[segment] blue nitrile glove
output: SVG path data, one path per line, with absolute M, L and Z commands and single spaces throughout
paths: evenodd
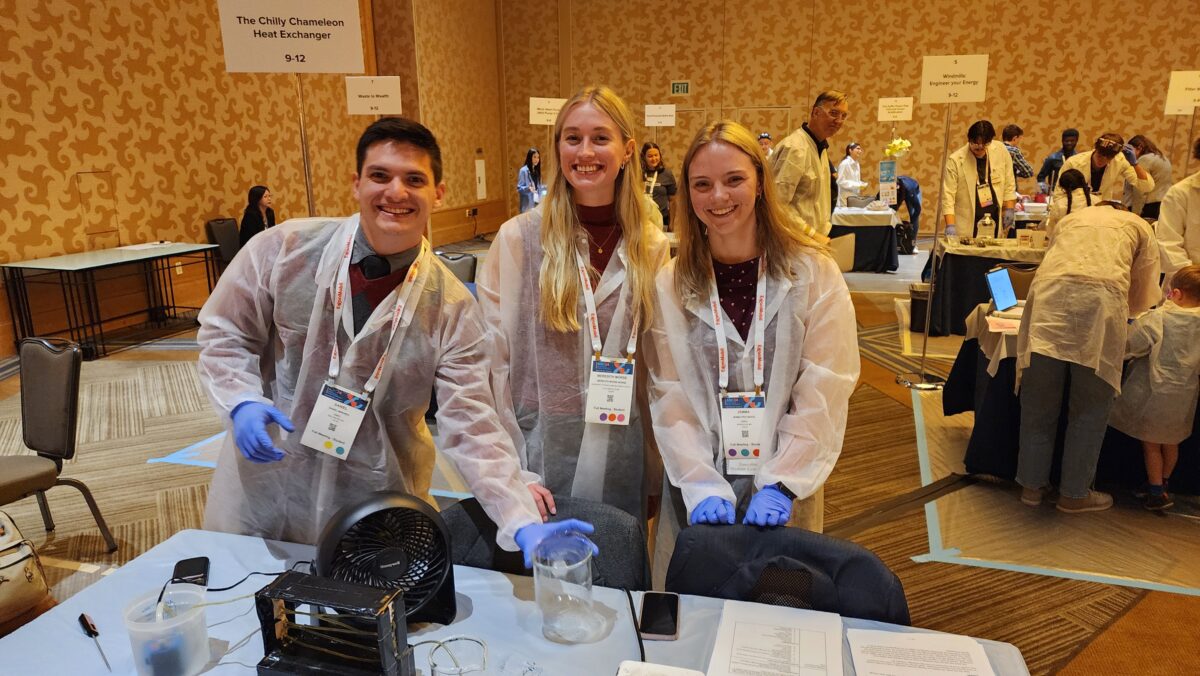
M 1130 144 L 1125 144 L 1121 151 L 1125 158 L 1131 166 L 1137 164 L 1137 157 L 1134 149 Z
M 699 503 L 692 511 L 689 522 L 690 525 L 703 524 L 717 525 L 722 524 L 733 524 L 735 519 L 735 510 L 731 502 L 718 496 L 710 496 Z
M 767 526 L 773 527 L 787 525 L 792 507 L 792 500 L 773 486 L 766 486 L 756 493 L 751 500 L 744 519 L 743 523 L 748 525 Z
M 1003 229 L 1007 232 L 1015 228 L 1015 208 L 1007 208 L 1003 210 L 1002 219 Z
M 546 523 L 537 523 L 528 525 L 521 528 L 515 533 L 514 540 L 523 553 L 525 568 L 532 568 L 533 559 L 536 548 L 543 540 L 553 535 L 573 531 L 586 535 L 594 532 L 593 524 L 577 519 L 568 519 L 563 521 Z M 594 556 L 599 554 L 599 547 L 592 543 L 593 552 Z
M 282 460 L 285 452 L 275 447 L 267 431 L 267 424 L 273 422 L 279 425 L 289 432 L 295 431 L 294 425 L 283 413 L 274 407 L 256 401 L 247 401 L 236 406 L 231 416 L 233 424 L 235 441 L 245 458 L 253 462 L 264 463 Z

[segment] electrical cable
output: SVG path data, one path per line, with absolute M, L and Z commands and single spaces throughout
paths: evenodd
M 631 592 L 627 589 L 622 589 L 626 593 L 633 623 L 634 631 L 637 640 L 641 663 L 646 661 L 644 644 L 638 627 L 639 619 L 634 606 Z
M 221 592 L 230 590 L 244 583 L 251 577 L 255 575 L 272 576 L 278 576 L 294 570 L 299 564 L 311 564 L 311 561 L 297 561 L 287 571 L 273 572 L 261 572 L 257 571 L 249 573 L 234 584 L 223 587 L 209 587 L 206 591 L 213 592 Z M 166 589 L 170 584 L 178 582 L 184 582 L 184 579 L 172 577 L 165 583 L 161 589 L 157 599 L 156 604 L 161 603 Z

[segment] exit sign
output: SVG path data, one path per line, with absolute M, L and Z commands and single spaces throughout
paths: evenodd
M 690 96 L 690 81 L 671 81 L 670 95 L 675 96 Z

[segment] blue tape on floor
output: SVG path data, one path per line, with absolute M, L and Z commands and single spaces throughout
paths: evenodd
M 927 443 L 921 396 L 918 390 L 912 388 L 911 393 L 916 437 L 921 480 L 923 486 L 927 486 L 933 482 Z
M 146 463 L 167 463 L 210 468 L 215 468 L 217 463 L 210 461 L 193 459 L 200 454 L 203 447 L 224 436 L 227 432 L 222 432 L 218 434 L 161 458 L 151 458 Z

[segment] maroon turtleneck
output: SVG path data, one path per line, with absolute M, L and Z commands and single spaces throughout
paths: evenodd
M 744 340 L 748 340 L 748 334 L 753 320 L 759 257 L 747 261 L 731 264 L 720 263 L 714 259 L 712 263 L 721 306 Z
M 614 203 L 602 206 L 590 206 L 576 205 L 576 212 L 581 223 L 589 237 L 589 256 L 591 264 L 599 274 L 603 274 L 613 254 L 619 246 L 621 237 L 620 226 L 616 220 L 615 207 Z

